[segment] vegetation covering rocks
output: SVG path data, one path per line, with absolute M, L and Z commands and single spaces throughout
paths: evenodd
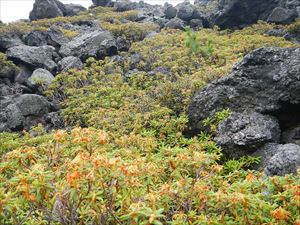
M 240 1 L 218 1 L 200 0 L 194 5 L 187 2 L 174 6 L 153 6 L 142 2 L 95 0 L 93 8 L 70 17 L 63 13 L 60 17 L 0 25 L 0 134 L 0 224 L 195 224 L 300 224 L 300 185 L 299 163 L 300 158 L 298 112 L 299 38 L 299 20 L 285 25 L 257 22 L 254 6 L 245 0 L 242 7 L 254 21 L 236 20 L 235 8 L 239 8 Z M 223 30 L 211 23 L 217 14 L 229 21 L 241 21 L 238 25 L 227 27 L 241 27 L 247 24 L 252 25 L 239 30 Z M 262 13 L 267 14 L 277 7 L 294 11 L 298 1 L 280 1 L 267 10 L 261 6 Z M 54 4 L 58 7 L 68 8 L 59 2 L 37 0 L 35 4 Z M 229 11 L 220 11 L 220 4 Z

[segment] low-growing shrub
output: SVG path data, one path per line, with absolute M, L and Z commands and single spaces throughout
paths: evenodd
M 39 126 L 29 133 L 17 134 L 1 134 L 0 153 L 0 224 L 56 224 L 184 224 L 297 224 L 299 220 L 300 178 L 299 174 L 282 177 L 266 177 L 260 172 L 248 170 L 249 165 L 256 162 L 256 158 L 248 158 L 232 161 L 222 162 L 222 152 L 210 135 L 203 133 L 198 136 L 189 138 L 183 134 L 188 125 L 187 110 L 191 98 L 197 90 L 207 82 L 227 74 L 235 63 L 255 48 L 268 46 L 289 47 L 295 45 L 281 38 L 265 36 L 261 33 L 253 31 L 256 27 L 230 33 L 205 29 L 194 33 L 201 44 L 211 39 L 214 51 L 209 57 L 200 57 L 189 52 L 185 45 L 185 33 L 177 30 L 165 30 L 153 37 L 132 44 L 130 51 L 112 58 L 108 57 L 102 60 L 88 59 L 83 69 L 79 71 L 74 69 L 56 76 L 55 80 L 47 91 L 48 97 L 61 101 L 62 109 L 68 128 L 47 134 Z M 229 115 L 227 110 L 210 119 L 211 124 L 216 124 Z M 115 30 L 125 35 L 131 28 L 123 30 L 123 23 Z M 94 14 L 114 13 L 100 8 L 95 10 Z
M 0 75 L 1 75 L 5 77 L 11 78 L 19 69 L 12 61 L 8 60 L 6 55 L 5 54 L 0 52 Z
M 182 140 L 173 147 L 163 145 L 163 141 L 156 141 L 150 132 L 142 135 L 131 134 L 118 137 L 113 133 L 91 128 L 75 128 L 68 131 L 59 130 L 50 135 L 41 135 L 38 141 L 28 133 L 21 137 L 13 137 L 20 145 L 11 144 L 2 154 L 0 164 L 0 224 L 147 224 L 295 224 L 299 219 L 299 176 L 274 177 L 272 178 L 264 177 L 258 172 L 240 169 L 229 173 L 223 173 L 224 169 L 233 167 L 219 165 L 217 162 L 220 156 L 218 148 L 208 135 L 187 139 L 179 135 L 175 137 Z M 7 152 L 12 146 L 16 146 L 14 150 Z
M 143 40 L 150 32 L 158 30 L 159 26 L 155 24 L 151 23 L 146 24 L 144 23 L 131 22 L 123 23 L 119 23 L 101 22 L 100 24 L 104 29 L 108 30 L 116 37 L 124 37 L 128 40 L 132 42 L 139 41 Z

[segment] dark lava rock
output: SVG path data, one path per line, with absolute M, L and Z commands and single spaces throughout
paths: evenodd
M 230 74 L 211 83 L 197 93 L 192 100 L 189 109 L 189 116 L 192 129 L 196 131 L 203 128 L 202 123 L 203 120 L 217 112 L 228 108 L 235 112 L 242 112 L 246 110 L 251 110 L 265 114 L 271 114 L 276 116 L 284 129 L 298 121 L 298 116 L 300 100 L 300 48 L 262 48 L 253 51 L 249 54 L 239 63 L 235 66 Z
M 201 19 L 194 19 L 190 20 L 190 27 L 194 29 L 198 29 L 203 28 L 203 20 Z
M 0 51 L 5 51 L 9 48 L 20 45 L 24 44 L 23 43 L 19 35 L 18 34 L 10 33 L 11 34 L 0 35 Z
M 136 5 L 135 3 L 130 1 L 131 0 L 117 0 L 114 4 L 114 10 L 119 11 L 119 12 L 131 10 L 136 9 Z
M 95 7 L 96 6 L 110 6 L 112 1 L 110 0 L 92 0 L 92 1 Z
M 288 174 L 296 174 L 297 170 L 300 166 L 300 146 L 293 144 L 285 144 L 285 145 L 273 143 L 267 144 L 256 152 L 255 152 L 254 156 L 260 156 L 261 158 L 260 164 L 255 167 L 260 168 L 264 168 L 264 172 L 269 176 L 279 175 L 280 176 Z
M 165 16 L 167 19 L 171 19 L 175 17 L 176 17 L 177 13 L 178 12 L 176 8 L 171 5 L 169 5 L 164 11 Z
M 65 16 L 73 16 L 79 13 L 80 12 L 88 10 L 84 7 L 78 4 L 74 4 L 70 3 L 71 4 L 67 4 L 63 5 L 65 6 Z
M 291 128 L 283 132 L 282 135 L 281 142 L 284 143 L 293 143 L 299 145 L 300 145 L 300 126 L 296 126 L 296 127 Z
M 59 112 L 51 112 L 45 115 L 47 116 L 44 117 L 45 129 L 47 130 L 60 129 L 64 127 L 64 121 L 62 117 Z
M 184 30 L 185 26 L 185 25 L 184 21 L 178 18 L 174 18 L 172 19 L 168 22 L 165 24 L 165 28 L 177 29 Z
M 223 29 L 228 28 L 237 28 L 256 23 L 258 20 L 262 20 L 267 21 L 268 17 L 270 18 L 270 21 L 277 20 L 277 22 L 281 22 L 287 20 L 292 19 L 290 15 L 290 11 L 286 11 L 286 9 L 294 9 L 291 11 L 295 11 L 296 7 L 300 5 L 300 3 L 298 0 L 294 1 L 296 3 L 290 4 L 288 0 L 283 0 L 279 1 L 275 0 L 242 0 L 221 0 L 216 3 L 218 4 L 213 4 L 214 8 L 213 12 L 210 14 L 209 18 L 211 26 L 217 25 Z M 276 7 L 281 7 L 285 9 L 279 11 L 275 11 L 272 17 L 269 17 L 270 15 Z M 279 17 L 282 16 L 282 18 Z
M 267 33 L 267 35 L 271 36 L 280 37 L 285 37 L 287 35 L 287 31 L 286 31 L 283 29 L 271 29 L 273 30 L 269 30 Z
M 100 54 L 106 54 L 117 51 L 117 47 L 113 36 L 108 31 L 96 30 L 96 31 L 85 33 L 74 38 L 74 39 L 67 43 L 63 45 L 62 46 L 59 52 L 61 55 L 65 57 L 70 56 L 75 56 L 80 58 L 84 60 L 89 57 L 99 57 Z M 101 55 L 101 57 L 107 56 L 105 55 Z M 103 53 L 104 51 L 105 49 L 105 53 Z
M 50 45 L 55 47 L 58 48 L 69 41 L 63 34 L 56 26 L 52 26 L 46 31 L 42 31 L 36 30 L 32 31 L 29 33 L 24 37 L 24 41 L 27 45 L 32 46 L 39 46 Z
M 51 107 L 51 104 L 43 97 L 38 95 L 34 95 L 27 94 L 17 97 L 15 103 L 16 105 L 20 110 L 23 116 L 40 116 L 45 114 L 49 112 Z
M 41 118 L 52 110 L 53 110 L 53 105 L 49 102 L 43 97 L 38 95 L 32 94 L 24 94 L 24 95 L 9 97 L 4 97 L 0 98 L 0 132 L 9 131 L 16 131 L 21 130 L 25 128 L 27 129 L 34 125 L 37 125 L 37 123 L 42 121 Z
M 125 39 L 127 38 L 122 37 L 118 37 L 116 41 L 116 43 L 118 51 L 128 51 L 130 47 L 131 46 L 129 41 L 127 40 Z
M 219 125 L 216 135 L 215 139 L 216 143 L 220 146 L 226 155 L 232 158 L 238 158 L 238 157 L 252 153 L 262 146 L 266 143 L 271 142 L 279 142 L 280 138 L 280 130 L 278 122 L 275 117 L 260 114 L 255 112 L 251 112 L 247 113 L 233 113 Z
M 281 7 L 276 7 L 269 16 L 267 20 L 267 22 L 273 23 L 286 24 L 292 22 L 296 17 L 296 12 L 293 10 L 286 9 Z
M 177 17 L 185 21 L 190 21 L 192 19 L 198 19 L 195 17 L 196 11 L 194 5 L 192 5 L 189 1 L 185 1 L 185 2 L 179 4 L 175 7 L 178 9 Z
M 29 16 L 30 20 L 36 20 L 41 19 L 58 17 L 63 16 L 73 16 L 82 11 L 83 11 L 87 10 L 82 6 L 77 4 L 64 4 L 57 0 L 35 0 L 32 11 L 31 11 Z
M 44 68 L 52 72 L 55 71 L 57 66 L 55 62 L 52 60 L 54 52 L 55 52 L 55 48 L 51 46 L 45 46 L 35 47 L 23 45 L 18 46 L 14 47 L 8 49 L 6 53 L 8 57 L 17 63 L 24 63 L 28 65 L 33 68 Z
M 263 166 L 267 175 L 282 175 L 294 172 L 299 165 L 300 155 L 299 150 L 300 146 L 290 145 L 276 146 L 278 147 L 271 146 L 271 150 L 267 149 L 259 150 L 265 144 L 278 142 L 282 131 L 282 141 L 289 143 L 297 141 L 297 130 L 294 125 L 300 124 L 300 48 L 262 48 L 253 51 L 234 67 L 232 73 L 227 76 L 213 82 L 198 92 L 194 97 L 189 107 L 189 114 L 190 122 L 193 132 L 196 133 L 204 129 L 203 124 L 203 120 L 217 112 L 228 108 L 233 112 L 231 116 L 223 121 L 219 126 L 217 130 L 215 139 L 227 155 L 234 158 L 253 153 L 263 155 L 263 162 L 267 161 Z M 273 153 L 278 148 L 278 152 Z M 272 153 L 271 157 L 267 156 Z
M 83 68 L 83 64 L 79 58 L 77 57 L 71 56 L 69 56 L 62 59 L 62 60 L 58 62 L 59 71 L 65 72 L 71 69 L 75 69 L 74 68 L 81 70 Z
M 2 84 L 0 80 L 0 99 L 2 95 L 3 96 L 11 96 L 17 94 L 23 94 L 21 93 L 27 94 L 31 94 L 33 93 L 31 89 L 24 85 L 17 83 L 13 83 L 8 85 L 8 84 L 3 83 Z
M 39 31 L 32 31 L 29 33 L 24 37 L 24 41 L 27 45 L 32 46 L 40 46 L 47 45 L 47 42 L 46 37 L 47 39 L 45 32 L 41 31 L 37 30 Z
M 64 4 L 56 0 L 36 0 L 33 6 L 33 8 L 29 16 L 30 20 L 35 20 L 47 18 L 52 18 L 62 16 L 64 16 L 65 8 Z
M 35 70 L 34 71 L 31 76 L 30 76 L 28 80 L 32 85 L 37 86 L 49 86 L 52 82 L 54 80 L 54 76 L 48 71 L 44 69 L 40 68 Z
M 20 70 L 16 75 L 14 81 L 20 84 L 24 84 L 27 85 L 28 79 L 31 75 L 33 71 L 29 69 L 25 66 L 21 64 L 22 65 L 19 65 Z

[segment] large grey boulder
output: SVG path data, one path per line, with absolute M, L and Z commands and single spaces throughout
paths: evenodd
M 34 30 L 24 36 L 24 41 L 26 45 L 31 46 L 42 46 L 47 45 L 47 39 L 46 35 L 44 31 L 36 30 Z
M 28 83 L 28 79 L 32 74 L 33 71 L 28 68 L 27 66 L 20 64 L 19 66 L 20 70 L 19 71 L 15 76 L 14 80 L 16 83 L 23 84 L 27 85 Z
M 87 10 L 82 6 L 77 4 L 64 4 L 58 0 L 35 0 L 32 11 L 31 11 L 29 16 L 30 20 L 34 20 L 50 18 L 66 16 L 73 16 L 77 14 L 82 11 L 83 11 Z
M 199 29 L 204 27 L 203 20 L 201 19 L 194 19 L 190 20 L 190 27 L 194 29 Z
M 285 23 L 294 19 L 296 14 L 296 7 L 300 5 L 300 1 L 296 0 L 292 1 L 288 0 L 242 0 L 221 0 L 217 1 L 205 0 L 196 0 L 195 3 L 199 8 L 203 8 L 207 18 L 210 23 L 210 26 L 217 25 L 223 29 L 228 28 L 238 28 L 253 24 L 260 20 L 276 22 L 281 23 Z M 275 11 L 272 10 L 278 7 Z
M 171 5 L 170 5 L 166 7 L 164 11 L 165 16 L 167 19 L 171 19 L 175 17 L 176 17 L 177 13 L 178 12 L 176 8 Z
M 2 102 L 4 101 L 0 99 L 0 107 L 1 105 L 0 112 L 0 132 L 6 132 L 18 130 L 23 128 L 23 123 L 25 119 L 20 110 L 15 104 L 10 104 L 4 108 Z
M 114 4 L 114 10 L 121 12 L 131 10 L 136 9 L 136 3 L 132 2 L 129 0 L 116 0 L 116 2 Z
M 14 131 L 18 131 L 24 129 L 28 129 L 32 126 L 37 124 L 38 122 L 42 122 L 42 117 L 54 109 L 52 104 L 43 97 L 38 95 L 32 94 L 25 94 L 18 96 L 12 96 L 4 97 L 0 98 L 0 132 L 9 131 L 7 132 Z
M 185 1 L 185 2 L 178 4 L 176 7 L 178 11 L 177 13 L 177 17 L 185 21 L 190 21 L 192 19 L 198 19 L 196 15 L 197 12 L 194 6 L 189 1 Z
M 74 4 L 70 3 L 71 4 L 67 4 L 63 5 L 65 6 L 65 16 L 73 16 L 78 14 L 79 13 L 87 10 L 86 8 L 78 4 Z
M 111 5 L 111 2 L 113 1 L 109 0 L 92 0 L 92 1 L 95 7 L 96 6 L 107 6 Z
M 63 57 L 71 56 L 75 56 L 80 58 L 84 60 L 89 57 L 96 57 L 100 58 L 109 55 L 114 55 L 117 51 L 117 47 L 114 38 L 109 31 L 96 30 L 96 31 L 85 33 L 81 35 L 76 37 L 72 40 L 62 46 L 59 52 Z
M 8 49 L 6 53 L 8 57 L 9 58 L 18 63 L 24 63 L 28 65 L 33 68 L 44 68 L 50 71 L 55 71 L 56 67 L 57 67 L 56 63 L 52 59 L 55 52 L 55 48 L 52 46 L 44 46 L 36 47 L 23 45 L 19 45 Z
M 166 23 L 164 27 L 166 28 L 177 29 L 184 30 L 185 26 L 185 22 L 182 20 L 178 18 L 174 18 L 172 19 L 168 22 Z
M 127 51 L 129 50 L 131 45 L 130 42 L 131 41 L 129 41 L 124 37 L 118 37 L 116 41 L 116 46 L 117 44 L 118 51 Z
M 24 44 L 23 43 L 19 35 L 15 33 L 8 33 L 10 34 L 1 35 L 0 33 L 0 49 L 1 51 L 5 51 L 9 48 L 20 45 Z
M 57 0 L 36 0 L 33 6 L 33 8 L 29 16 L 30 20 L 35 20 L 47 18 L 52 18 L 62 16 L 64 16 L 65 8 L 64 4 L 63 4 Z
M 260 156 L 261 158 L 260 164 L 255 167 L 260 168 L 264 168 L 264 172 L 269 176 L 290 174 L 294 173 L 295 174 L 300 166 L 300 146 L 293 144 L 287 144 L 283 145 L 283 144 L 270 143 L 267 144 L 256 152 L 255 152 L 254 156 Z
M 217 144 L 221 147 L 224 153 L 228 156 L 232 158 L 236 158 L 252 153 L 265 144 L 269 142 L 279 142 L 280 138 L 280 129 L 277 119 L 271 116 L 264 115 L 254 112 L 246 112 L 244 113 L 233 113 L 219 125 L 216 135 L 215 140 Z
M 235 112 L 242 112 L 246 110 L 250 110 L 262 113 L 275 115 L 280 122 L 283 130 L 298 122 L 298 116 L 296 116 L 299 112 L 297 104 L 300 104 L 300 48 L 262 48 L 253 51 L 244 58 L 240 63 L 236 64 L 232 71 L 229 75 L 219 79 L 213 82 L 202 89 L 194 96 L 189 107 L 189 116 L 191 128 L 195 133 L 203 128 L 203 120 L 217 112 L 228 108 Z
M 45 115 L 44 118 L 44 126 L 46 130 L 60 129 L 64 127 L 64 121 L 62 116 L 61 116 L 59 111 L 57 112 L 51 112 Z
M 79 69 L 79 70 L 83 68 L 83 64 L 79 58 L 77 57 L 71 56 L 69 56 L 62 59 L 62 60 L 58 62 L 59 71 L 65 72 L 71 69 L 75 69 L 73 68 Z
M 30 94 L 25 94 L 20 96 L 15 99 L 15 104 L 20 110 L 22 115 L 25 116 L 40 116 L 44 115 L 50 111 L 51 105 L 44 97 L 38 95 Z
M 48 30 L 44 31 L 36 30 L 32 31 L 26 35 L 25 34 L 24 41 L 25 43 L 30 46 L 39 46 L 50 45 L 55 47 L 58 48 L 69 41 L 63 34 L 56 26 L 51 26 Z
M 44 69 L 40 68 L 38 69 L 36 69 L 28 79 L 31 84 L 37 86 L 41 86 L 46 87 L 50 85 L 54 79 L 54 76 L 48 71 Z
M 273 23 L 286 24 L 291 22 L 296 18 L 296 14 L 295 10 L 286 9 L 281 7 L 276 7 L 272 12 L 267 19 L 268 22 Z
M 264 168 L 267 175 L 283 175 L 289 173 L 294 173 L 300 164 L 300 157 L 299 146 L 293 144 L 279 145 L 281 133 L 282 135 L 281 142 L 288 143 L 299 143 L 298 135 L 299 129 L 295 128 L 295 125 L 300 124 L 300 48 L 262 48 L 253 51 L 249 54 L 239 63 L 235 66 L 230 74 L 213 82 L 198 92 L 193 98 L 189 107 L 189 115 L 191 128 L 194 134 L 204 129 L 203 120 L 219 111 L 229 108 L 233 113 L 218 126 L 215 138 L 216 142 L 222 147 L 225 155 L 234 158 L 252 154 L 262 156 L 262 162 L 260 166 Z

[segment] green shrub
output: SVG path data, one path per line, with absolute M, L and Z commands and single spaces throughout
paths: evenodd
M 295 22 L 289 25 L 288 24 L 286 30 L 291 33 L 296 35 L 300 35 L 300 19 L 298 18 Z
M 123 23 L 119 23 L 101 22 L 100 24 L 104 29 L 108 30 L 116 37 L 124 37 L 128 40 L 132 42 L 139 41 L 143 40 L 150 32 L 158 30 L 159 26 L 155 24 L 151 23 L 146 23 L 148 24 L 142 23 L 133 22 Z
M 14 74 L 19 71 L 19 69 L 12 61 L 8 60 L 6 55 L 5 54 L 0 52 L 0 75 L 4 76 L 5 74 L 9 78 L 13 77 Z
M 187 36 L 186 37 L 186 42 L 185 40 L 186 47 L 190 49 L 191 53 L 198 54 L 199 54 L 203 57 L 206 58 L 208 57 L 214 52 L 212 42 L 213 41 L 209 40 L 202 46 L 197 39 L 197 35 L 196 34 L 192 29 L 188 28 L 186 28 L 185 31 Z
M 68 131 L 57 131 L 50 135 L 43 135 L 39 137 L 39 141 L 27 134 L 14 140 L 21 144 L 12 151 L 2 154 L 0 164 L 0 224 L 85 224 L 90 223 L 119 224 L 236 224 L 295 224 L 299 219 L 299 184 L 300 180 L 299 175 L 280 177 L 263 177 L 260 172 L 243 170 L 241 168 L 254 160 L 248 159 L 238 162 L 231 162 L 223 167 L 216 162 L 219 158 L 218 150 L 214 150 L 209 153 L 207 149 L 216 148 L 214 142 L 204 134 L 199 138 L 184 139 L 177 135 L 173 137 L 183 140 L 173 147 L 157 142 L 150 132 L 142 135 L 131 134 L 118 137 L 113 133 L 91 128 L 75 128 Z

